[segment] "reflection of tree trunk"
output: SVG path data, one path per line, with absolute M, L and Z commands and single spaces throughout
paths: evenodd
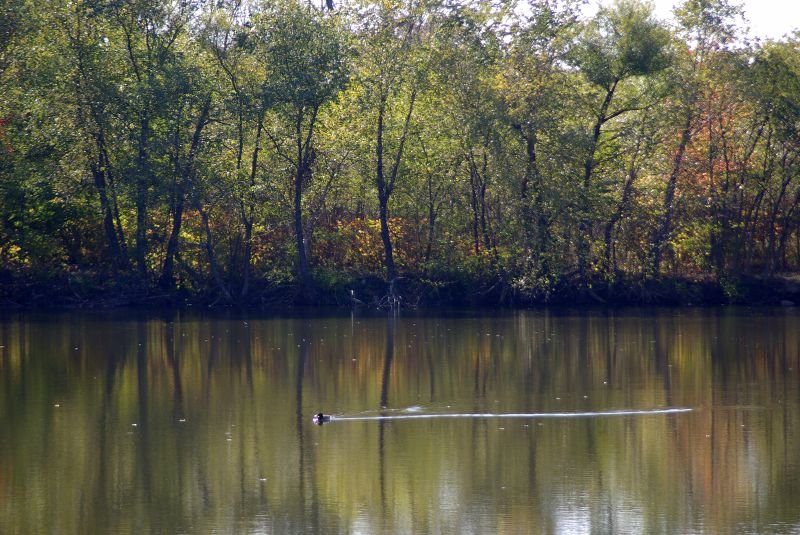
M 783 449 L 783 473 L 791 473 L 789 463 L 787 457 L 788 452 L 796 451 L 790 444 L 790 429 L 794 431 L 795 427 L 793 427 L 790 418 L 790 403 L 782 402 L 783 423 L 782 427 Z M 783 351 L 783 364 L 782 368 L 783 386 L 782 399 L 787 401 L 791 398 L 788 389 L 788 381 L 795 381 L 789 378 L 794 375 L 790 372 L 786 359 L 787 351 Z M 793 384 L 792 391 L 797 392 L 796 388 Z M 793 417 L 795 413 L 791 411 Z M 792 431 L 792 436 L 795 436 Z
M 388 390 L 389 380 L 394 353 L 394 339 L 396 323 L 396 317 L 392 314 L 387 320 L 387 331 L 385 349 L 385 357 L 381 385 L 380 408 L 384 409 L 388 408 Z
M 6 322 L 0 322 L 0 344 L 5 348 L 11 348 L 12 346 L 9 335 L 10 323 Z M 8 349 L 0 351 L 0 361 L 4 370 L 9 370 L 10 350 Z M 4 379 L 4 388 L 5 392 L 11 392 L 11 379 L 13 374 L 7 372 L 0 374 Z
M 652 338 L 655 342 L 654 348 L 655 352 L 654 357 L 656 371 L 661 374 L 664 391 L 665 399 L 667 406 L 672 406 L 673 402 L 673 396 L 671 378 L 669 364 L 669 356 L 666 350 L 662 349 L 662 339 L 660 329 L 661 323 L 664 319 L 654 315 L 653 320 L 653 333 Z
M 480 351 L 476 346 L 475 358 L 474 375 L 473 380 L 474 396 L 476 400 L 480 397 L 480 380 L 481 360 L 482 360 Z
M 614 375 L 614 370 L 617 359 L 619 343 L 617 325 L 616 319 L 609 322 L 608 349 L 606 352 L 604 378 L 605 376 L 605 384 L 611 383 L 612 378 Z
M 218 347 L 216 343 L 214 343 L 213 330 L 216 322 L 211 321 L 207 341 L 209 349 L 208 354 L 208 361 L 206 369 L 206 379 L 205 392 L 206 402 L 210 404 L 211 387 L 212 387 L 213 378 L 218 357 Z M 203 336 L 202 329 L 198 329 L 197 335 L 200 340 L 203 340 Z M 201 328 L 204 324 L 200 324 Z
M 137 372 L 138 416 L 136 431 L 138 435 L 137 448 L 137 472 L 141 477 L 143 486 L 142 490 L 143 498 L 153 496 L 152 485 L 153 476 L 152 472 L 151 451 L 152 446 L 149 433 L 148 400 L 149 393 L 148 376 L 148 358 L 147 349 L 148 345 L 147 332 L 147 323 L 141 320 L 137 324 L 137 356 L 136 360 Z
M 167 360 L 172 371 L 173 389 L 174 400 L 173 401 L 173 418 L 177 420 L 184 417 L 182 384 L 180 374 L 180 363 L 175 351 L 174 322 L 167 321 L 164 333 L 164 343 L 167 355 Z
M 297 370 L 295 378 L 296 423 L 296 427 L 298 436 L 298 446 L 300 454 L 300 472 L 299 476 L 301 494 L 304 494 L 304 456 L 303 409 L 303 381 L 306 363 L 308 355 L 308 342 L 301 342 L 300 349 L 298 356 Z M 301 334 L 301 340 L 303 339 Z
M 307 457 L 312 451 L 306 452 L 304 435 L 303 384 L 306 364 L 309 359 L 310 334 L 308 320 L 301 319 L 297 330 L 300 340 L 298 356 L 297 371 L 295 379 L 296 423 L 299 457 L 298 475 L 300 499 L 300 511 L 306 511 L 308 502 L 306 485 L 307 472 L 306 474 Z M 316 528 L 319 524 L 318 501 L 314 496 L 314 485 L 309 486 L 312 494 L 310 498 L 311 514 L 311 523 Z M 309 464 L 314 465 L 313 458 Z
M 432 402 L 435 400 L 436 395 L 435 391 L 436 379 L 436 370 L 433 359 L 433 351 L 429 349 L 427 352 L 428 376 L 429 384 L 429 401 Z
M 379 470 L 379 483 L 382 518 L 385 518 L 386 508 L 386 497 L 385 454 L 385 420 L 380 420 L 378 424 L 379 429 L 378 444 Z
M 248 387 L 251 393 L 253 392 L 253 373 L 252 350 L 252 341 L 250 335 L 250 330 L 245 325 L 240 329 L 241 335 L 241 353 L 245 361 L 246 377 Z
M 590 328 L 591 318 L 585 317 L 580 319 L 578 333 L 578 351 L 577 360 L 579 369 L 584 370 L 588 370 L 592 368 L 591 357 L 593 353 L 590 348 L 592 341 L 592 335 L 594 334 Z M 590 379 L 588 373 L 579 373 L 576 379 L 577 387 L 585 393 L 590 387 L 589 383 Z M 614 317 L 609 314 L 605 317 L 607 322 Z
M 113 408 L 113 394 L 117 368 L 120 361 L 118 353 L 113 351 L 108 354 L 106 361 L 105 377 L 98 429 L 100 430 L 97 448 L 97 485 L 95 489 L 95 497 L 91 502 L 94 508 L 93 515 L 99 516 L 101 520 L 98 524 L 99 532 L 109 531 L 111 527 L 108 517 L 108 498 L 109 494 L 108 485 L 110 476 L 109 471 L 109 458 L 108 435 L 111 428 L 111 423 Z
M 381 386 L 380 409 L 387 409 L 389 404 L 388 393 L 388 387 L 394 353 L 394 339 L 396 323 L 396 316 L 393 314 L 387 317 L 387 325 L 384 366 L 383 370 Z M 379 420 L 379 442 L 378 446 L 379 466 L 379 481 L 382 511 L 386 511 L 385 478 L 385 452 L 384 447 L 385 425 L 385 420 Z

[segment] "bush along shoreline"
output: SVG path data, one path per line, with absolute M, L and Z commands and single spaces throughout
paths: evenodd
M 315 280 L 310 295 L 299 284 L 253 284 L 247 296 L 236 298 L 234 292 L 222 292 L 211 287 L 198 292 L 184 288 L 166 290 L 162 288 L 137 284 L 135 279 L 96 278 L 74 275 L 48 279 L 6 278 L 0 290 L 0 310 L 97 309 L 107 309 L 131 307 L 150 308 L 194 306 L 214 308 L 279 309 L 303 306 L 387 309 L 406 309 L 448 307 L 502 307 L 519 308 L 550 305 L 613 306 L 710 306 L 727 305 L 795 307 L 800 304 L 800 276 L 728 278 L 722 281 L 696 278 L 664 278 L 657 280 L 617 280 L 611 283 L 600 279 L 589 286 L 560 281 L 545 290 L 516 287 L 501 280 L 440 279 L 406 276 L 397 278 L 392 285 L 382 278 L 370 276 Z

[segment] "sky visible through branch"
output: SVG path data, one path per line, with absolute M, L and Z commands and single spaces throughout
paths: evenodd
M 777 40 L 800 29 L 800 3 L 795 0 L 743 0 L 741 1 L 750 29 L 750 35 L 754 37 Z M 681 4 L 683 0 L 651 0 L 655 8 L 655 15 L 660 19 L 673 22 L 672 10 L 676 6 Z M 613 0 L 590 0 L 587 14 L 594 13 L 600 5 L 605 6 L 613 4 Z

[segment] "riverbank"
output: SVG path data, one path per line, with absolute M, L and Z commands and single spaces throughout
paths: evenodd
M 168 290 L 142 284 L 131 278 L 78 274 L 45 279 L 5 277 L 0 286 L 0 309 L 106 309 L 126 307 L 202 306 L 209 307 L 279 308 L 297 305 L 384 308 L 398 307 L 405 308 L 457 306 L 493 306 L 522 307 L 544 305 L 607 305 L 614 306 L 637 305 L 691 306 L 738 305 L 765 306 L 794 306 L 800 303 L 800 274 L 787 274 L 770 277 L 744 276 L 724 279 L 675 277 L 652 280 L 618 278 L 612 282 L 601 280 L 580 284 L 567 280 L 557 281 L 546 288 L 529 288 L 507 282 L 498 277 L 488 280 L 481 279 L 409 276 L 401 277 L 392 286 L 376 276 L 319 278 L 309 299 L 300 300 L 300 288 L 290 283 L 280 284 L 264 282 L 252 283 L 246 296 L 227 289 L 230 298 L 217 288 L 194 290 L 183 288 Z

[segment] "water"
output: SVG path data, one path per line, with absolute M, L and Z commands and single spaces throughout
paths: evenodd
M 650 310 L 637 309 L 382 315 L 343 312 L 290 317 L 180 313 L 147 314 L 131 312 L 12 315 L 0 319 L 0 533 L 597 533 L 800 533 L 800 315 L 794 309 Z M 319 411 L 335 418 L 319 427 L 310 418 Z

